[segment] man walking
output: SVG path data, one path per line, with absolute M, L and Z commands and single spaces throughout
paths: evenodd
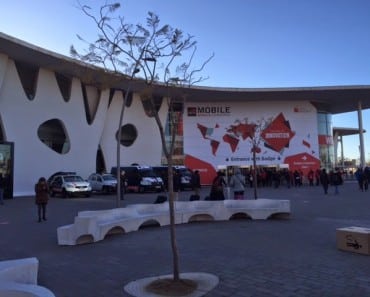
M 192 176 L 192 186 L 194 191 L 194 195 L 195 195 L 199 196 L 200 192 L 201 184 L 200 179 L 200 175 L 198 170 L 195 170 Z
M 2 205 L 5 203 L 3 202 L 4 192 L 5 184 L 4 179 L 2 173 L 0 173 L 0 205 Z
M 322 185 L 324 190 L 324 194 L 328 194 L 329 178 L 325 168 L 323 168 L 320 174 L 320 182 Z
M 120 200 L 124 200 L 124 196 L 127 185 L 127 180 L 126 175 L 124 170 L 121 170 L 120 175 Z

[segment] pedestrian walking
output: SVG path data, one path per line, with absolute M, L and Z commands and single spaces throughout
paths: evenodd
M 126 191 L 127 183 L 127 179 L 126 174 L 124 170 L 121 170 L 120 175 L 120 200 L 124 200 L 124 195 Z
M 360 191 L 364 191 L 364 178 L 365 176 L 362 168 L 360 167 L 356 170 L 355 175 L 356 179 L 358 183 Z
M 38 222 L 41 222 L 42 220 L 46 221 L 47 220 L 46 215 L 46 207 L 48 203 L 49 197 L 49 189 L 45 178 L 44 177 L 40 177 L 38 181 L 35 185 L 35 202 L 38 207 Z
M 200 179 L 200 175 L 198 170 L 195 170 L 192 175 L 192 186 L 194 191 L 194 195 L 198 196 L 199 198 L 201 185 Z
M 179 193 L 181 190 L 181 176 L 179 171 L 178 170 L 174 170 L 173 173 L 173 191 L 175 195 L 174 196 L 174 200 L 177 201 L 179 200 Z
M 3 176 L 1 172 L 0 175 L 0 205 L 2 205 L 5 203 L 3 202 L 4 194 L 5 182 Z
M 329 177 L 327 173 L 325 168 L 323 168 L 320 174 L 320 182 L 324 190 L 324 194 L 328 194 L 329 181 Z
M 309 186 L 313 186 L 314 184 L 314 171 L 311 169 L 308 173 L 307 177 L 309 182 Z
M 302 184 L 301 176 L 299 172 L 296 169 L 293 174 L 294 176 L 294 183 L 295 187 L 300 187 Z
M 342 185 L 343 181 L 341 174 L 338 168 L 335 168 L 335 171 L 331 174 L 330 179 L 331 177 L 331 183 L 334 187 L 335 189 L 335 193 L 336 195 L 339 194 L 339 186 Z

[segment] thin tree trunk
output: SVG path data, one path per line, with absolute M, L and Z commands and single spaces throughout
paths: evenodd
M 253 180 L 254 194 L 254 198 L 257 199 L 257 172 L 256 157 L 256 153 L 254 148 L 253 150 L 253 166 L 254 170 L 253 175 Z
M 176 135 L 176 130 L 177 126 L 174 120 L 174 114 L 172 111 L 171 100 L 169 99 L 168 103 L 169 107 L 170 125 L 170 134 L 171 140 L 169 149 L 168 150 L 165 138 L 165 131 L 162 124 L 157 112 L 154 113 L 155 120 L 159 129 L 161 138 L 162 146 L 165 156 L 167 160 L 168 170 L 168 185 L 169 205 L 170 227 L 170 238 L 172 251 L 173 265 L 173 280 L 177 282 L 180 278 L 179 257 L 176 238 L 175 219 L 175 208 L 173 182 L 173 156 L 174 146 Z
M 169 204 L 170 226 L 170 232 L 172 252 L 173 262 L 173 278 L 176 282 L 180 279 L 179 272 L 179 258 L 176 238 L 175 225 L 175 208 L 173 182 L 173 164 L 172 155 L 167 159 L 168 163 L 168 182 Z
M 130 88 L 128 88 L 125 92 L 125 96 L 124 96 L 121 110 L 120 114 L 118 131 L 117 140 L 116 157 L 117 161 L 116 165 L 117 171 L 116 170 L 117 178 L 117 182 L 116 203 L 116 207 L 119 208 L 120 206 L 121 186 L 121 169 L 120 171 L 121 165 L 120 158 L 121 156 L 120 151 L 121 145 L 121 141 L 122 125 L 125 108 L 129 93 Z

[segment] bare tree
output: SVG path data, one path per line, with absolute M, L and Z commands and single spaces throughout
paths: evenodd
M 134 81 L 137 77 L 145 82 L 146 88 L 139 92 L 142 102 L 150 116 L 154 117 L 160 133 L 163 152 L 167 160 L 168 168 L 168 180 L 172 182 L 173 176 L 172 166 L 178 114 L 174 107 L 177 102 L 184 104 L 185 96 L 173 98 L 170 91 L 180 87 L 191 86 L 208 78 L 199 75 L 206 65 L 213 58 L 213 54 L 197 68 L 193 68 L 192 64 L 197 50 L 196 43 L 193 36 L 184 34 L 181 30 L 175 29 L 168 25 L 160 26 L 160 19 L 155 13 L 148 12 L 145 25 L 139 24 L 134 25 L 126 23 L 123 16 L 115 15 L 120 7 L 120 3 L 107 3 L 99 8 L 98 13 L 94 13 L 92 8 L 78 2 L 79 7 L 85 15 L 92 19 L 98 30 L 98 39 L 93 42 L 88 42 L 79 36 L 79 39 L 87 43 L 88 47 L 84 54 L 80 54 L 72 45 L 70 51 L 72 56 L 86 62 L 104 67 L 108 71 L 124 76 L 130 81 Z M 167 87 L 168 93 L 166 97 L 168 108 L 168 116 L 170 123 L 170 139 L 167 143 L 165 131 L 159 115 L 152 86 L 159 82 Z M 179 281 L 179 268 L 178 251 L 176 243 L 173 183 L 168 182 L 171 243 L 173 258 L 173 281 Z M 117 142 L 117 173 L 120 167 L 120 151 L 121 129 L 126 101 L 131 91 L 130 86 L 126 89 L 120 115 Z M 116 194 L 119 202 L 119 187 Z M 120 177 L 118 173 L 118 188 L 120 184 Z
M 253 161 L 253 173 L 252 171 L 253 177 L 254 199 L 258 199 L 257 190 L 258 183 L 257 176 L 257 154 L 261 152 L 261 145 L 263 141 L 262 134 L 262 133 L 268 126 L 271 123 L 272 119 L 265 119 L 263 118 L 251 124 L 252 128 L 253 126 L 253 131 L 250 136 L 249 140 L 251 144 L 251 150 Z M 248 119 L 246 119 L 247 124 L 248 123 Z

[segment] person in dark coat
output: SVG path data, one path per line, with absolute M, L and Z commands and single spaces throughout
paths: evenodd
M 359 189 L 362 191 L 364 191 L 364 173 L 362 168 L 358 168 L 355 173 L 355 176 L 359 186 Z
M 211 189 L 210 196 L 210 200 L 223 200 L 225 199 L 224 194 L 224 188 L 226 185 L 223 175 L 221 171 L 218 171 L 216 177 L 213 179 Z
M 192 185 L 194 192 L 194 194 L 199 196 L 200 192 L 201 184 L 200 179 L 200 175 L 198 170 L 195 170 L 193 174 L 192 175 Z
M 121 170 L 120 175 L 120 200 L 124 200 L 124 195 L 126 191 L 127 183 L 127 179 L 126 174 L 124 170 Z
M 5 185 L 5 181 L 3 177 L 2 173 L 0 173 L 0 205 L 3 205 L 4 204 L 3 200 L 4 192 Z
M 327 173 L 325 168 L 323 168 L 320 174 L 320 182 L 324 190 L 324 193 L 327 194 L 328 194 L 329 178 L 328 174 Z
M 339 194 L 339 186 L 343 184 L 343 181 L 341 173 L 338 168 L 335 168 L 335 171 L 331 174 L 330 179 L 331 183 L 335 188 L 335 194 Z
M 181 176 L 179 171 L 178 170 L 174 170 L 173 173 L 173 190 L 175 194 L 175 201 L 178 201 L 179 199 L 179 193 L 181 189 Z
M 38 222 L 41 222 L 42 220 L 46 221 L 46 207 L 48 203 L 49 197 L 49 189 L 45 178 L 44 177 L 40 177 L 38 181 L 35 185 L 35 202 L 38 207 Z

